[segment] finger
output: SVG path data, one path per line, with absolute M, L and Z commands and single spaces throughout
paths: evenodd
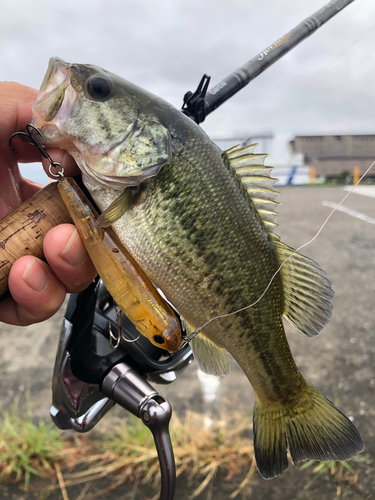
M 9 275 L 9 289 L 13 299 L 8 299 L 0 303 L 0 318 L 3 322 L 16 325 L 23 326 L 43 321 L 54 315 L 62 305 L 66 294 L 66 290 L 63 284 L 58 280 L 49 266 L 44 262 L 32 256 L 26 256 L 17 260 L 13 266 Z
M 0 82 L 0 143 L 8 143 L 12 134 L 23 130 L 32 118 L 32 112 L 31 108 L 35 101 L 38 91 L 34 89 L 15 82 Z M 41 160 L 42 156 L 38 150 L 33 146 L 22 141 L 19 137 L 15 137 L 12 142 L 21 163 L 36 162 Z M 57 149 L 47 150 L 54 161 L 58 162 L 63 164 L 66 171 L 66 175 L 75 175 L 79 174 L 79 170 L 71 156 L 64 151 Z M 48 174 L 49 161 L 43 158 L 43 166 Z
M 20 163 L 28 163 L 41 162 L 42 156 L 39 150 L 35 146 L 24 141 L 18 136 L 16 136 L 11 140 L 11 144 L 14 151 L 11 151 L 8 145 L 11 136 L 8 136 L 4 144 L 9 151 L 9 153 L 13 159 Z M 22 132 L 27 124 L 17 131 Z M 16 153 L 15 155 L 14 150 Z M 1 106 L 0 109 L 1 112 Z
M 4 145 L 0 145 L 0 185 L 1 189 L 0 204 L 0 219 L 19 206 L 24 201 L 34 194 L 44 186 L 41 184 L 22 178 L 17 163 L 16 159 L 12 152 Z
M 64 285 L 68 292 L 74 293 L 84 290 L 92 281 L 97 273 L 79 236 L 75 227 L 71 224 L 62 224 L 51 229 L 44 238 L 43 247 L 44 253 L 48 262 L 55 274 Z
M 38 182 L 29 180 L 22 177 L 21 176 L 20 183 L 20 189 L 22 201 L 26 200 L 35 194 L 41 189 L 46 186 Z
M 3 152 L 4 148 L 0 145 L 0 185 L 1 189 L 0 204 L 0 218 L 13 210 L 22 203 L 22 198 L 19 183 L 21 177 L 18 166 L 14 158 L 11 157 L 11 150 Z
M 12 134 L 16 132 L 24 129 L 27 124 L 31 121 L 32 115 L 31 107 L 35 101 L 38 91 L 35 89 L 13 82 L 0 82 L 0 142 L 7 142 Z
M 0 82 L 0 143 L 4 143 L 13 161 L 16 157 L 8 147 L 8 142 L 11 136 L 16 132 L 23 131 L 32 118 L 32 106 L 36 98 L 38 90 L 13 82 Z M 17 135 L 12 141 L 12 145 L 17 153 L 19 161 L 27 163 L 41 161 L 41 154 L 35 147 L 22 141 Z

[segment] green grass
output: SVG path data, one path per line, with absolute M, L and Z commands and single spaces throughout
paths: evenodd
M 114 489 L 125 481 L 135 484 L 153 484 L 157 491 L 160 478 L 158 458 L 151 432 L 136 417 L 112 418 L 106 430 L 90 435 L 74 435 L 74 441 L 69 438 L 63 438 L 61 432 L 44 422 L 33 423 L 30 413 L 21 415 L 14 412 L 2 414 L 0 438 L 0 481 L 24 482 L 24 489 L 29 490 L 31 476 L 50 477 L 51 483 L 44 491 L 42 495 L 45 499 L 53 489 L 61 488 L 64 500 L 69 498 L 66 490 L 72 486 L 84 484 L 84 494 L 80 494 L 80 499 L 99 498 L 104 493 Z M 251 426 L 251 419 L 238 414 L 215 419 L 189 411 L 183 421 L 173 416 L 170 428 L 178 476 L 185 472 L 190 480 L 197 480 L 199 485 L 190 497 L 192 499 L 208 488 L 218 473 L 224 474 L 228 480 L 236 475 L 243 474 L 244 478 L 237 490 L 233 492 L 230 498 L 234 498 L 244 491 L 256 469 L 253 453 L 252 441 L 248 431 Z M 113 478 L 109 487 L 93 495 L 85 494 L 93 482 L 109 476 Z
M 176 464 L 177 475 L 187 474 L 189 480 L 197 480 L 199 485 L 189 498 L 195 498 L 210 485 L 218 473 L 224 474 L 228 480 L 235 475 L 244 474 L 244 478 L 237 490 L 233 492 L 230 498 L 234 498 L 244 491 L 256 469 L 252 444 L 248 431 L 251 426 L 251 420 L 238 414 L 230 417 L 225 416 L 215 419 L 189 411 L 184 420 L 179 420 L 175 415 L 172 419 L 170 428 Z M 76 463 L 82 470 L 64 473 L 64 486 L 67 487 L 83 483 L 89 483 L 111 474 L 115 478 L 111 486 L 89 498 L 100 498 L 100 494 L 114 489 L 124 481 L 130 481 L 134 483 L 153 484 L 157 490 L 159 482 L 159 463 L 151 432 L 135 417 L 113 419 L 107 431 L 101 433 L 95 441 L 87 441 L 84 446 L 85 452 L 84 456 L 76 457 Z
M 309 489 L 313 484 L 317 482 L 322 475 L 329 475 L 336 481 L 337 487 L 337 497 L 340 497 L 342 492 L 344 483 L 352 485 L 357 483 L 358 479 L 358 473 L 352 465 L 346 461 L 341 461 L 319 462 L 311 460 L 304 463 L 300 468 L 301 471 L 312 468 L 313 478 L 305 485 L 304 490 Z M 366 461 L 366 458 L 360 455 L 353 459 L 353 462 L 357 462 L 357 463 Z
M 26 415 L 19 416 L 14 413 L 4 413 L 1 420 L 0 435 L 0 483 L 7 479 L 12 479 L 16 481 L 24 480 L 25 488 L 28 489 L 32 474 L 41 477 L 53 471 L 53 463 L 62 461 L 60 453 L 64 445 L 63 439 L 59 431 L 53 428 L 52 424 L 41 422 L 34 424 L 30 418 Z
M 77 500 L 99 499 L 101 495 L 116 488 L 125 481 L 133 484 L 134 494 L 139 483 L 152 484 L 157 492 L 159 485 L 159 464 L 151 432 L 135 417 L 115 417 L 105 421 L 106 428 L 99 432 L 83 435 L 69 433 L 69 437 L 65 437 L 49 423 L 42 422 L 34 423 L 31 414 L 19 414 L 14 411 L 2 414 L 0 436 L 0 481 L 23 482 L 24 489 L 29 490 L 31 476 L 48 477 L 50 483 L 43 491 L 42 498 L 46 498 L 53 489 L 60 489 L 64 500 L 69 500 L 68 491 L 71 486 L 83 485 L 83 489 Z M 246 497 L 248 486 L 256 470 L 251 433 L 251 417 L 226 412 L 216 418 L 187 411 L 186 416 L 182 421 L 174 415 L 171 422 L 171 437 L 173 443 L 178 477 L 184 472 L 189 480 L 199 484 L 189 498 L 193 499 L 209 488 L 217 475 L 229 480 L 235 476 L 243 476 L 242 482 L 229 498 Z M 300 470 L 309 470 L 311 479 L 307 482 L 305 489 L 309 488 L 325 474 L 334 477 L 337 484 L 337 496 L 341 495 L 342 488 L 345 483 L 354 484 L 359 477 L 352 464 L 345 462 L 322 462 L 308 461 L 301 466 Z M 93 482 L 110 477 L 110 486 L 91 495 L 89 490 Z

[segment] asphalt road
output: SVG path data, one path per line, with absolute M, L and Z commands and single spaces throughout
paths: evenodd
M 335 290 L 334 309 L 331 321 L 317 338 L 309 339 L 286 323 L 287 336 L 297 364 L 304 376 L 319 387 L 328 397 L 339 401 L 339 407 L 352 419 L 363 435 L 366 445 L 366 462 L 354 465 L 360 472 L 358 485 L 343 489 L 342 498 L 360 500 L 375 498 L 375 402 L 375 321 L 374 316 L 375 276 L 375 201 L 368 189 L 366 195 L 353 193 L 344 203 L 345 211 L 336 212 L 316 241 L 302 252 L 317 261 L 327 273 Z M 0 324 L 0 395 L 3 408 L 9 407 L 18 393 L 28 390 L 37 415 L 47 418 L 51 399 L 51 377 L 62 312 L 45 323 L 24 328 L 16 328 Z M 232 376 L 222 379 L 217 387 L 209 381 L 200 381 L 193 363 L 173 385 L 158 388 L 171 402 L 177 414 L 189 408 L 198 411 L 214 411 L 224 407 L 249 412 L 254 402 L 252 388 L 238 367 L 234 366 Z M 316 187 L 281 187 L 279 215 L 276 220 L 282 241 L 296 248 L 311 239 L 317 232 L 330 211 L 330 204 L 337 204 L 346 193 L 342 188 Z M 255 477 L 250 498 L 274 500 L 311 499 L 330 500 L 335 498 L 336 486 L 327 476 L 307 490 L 302 489 L 311 478 L 310 472 L 300 472 L 291 465 L 288 471 L 279 478 L 267 482 Z M 222 478 L 216 478 L 213 498 L 222 500 L 229 498 L 228 485 Z M 13 487 L 0 486 L 0 497 L 19 499 L 35 498 L 34 494 L 17 493 Z M 189 488 L 181 477 L 176 498 L 188 498 Z M 107 498 L 130 499 L 130 494 L 125 485 L 118 493 Z M 140 490 L 139 498 L 148 498 L 151 492 Z M 207 387 L 211 390 L 213 401 L 208 402 Z M 205 492 L 199 498 L 206 498 Z

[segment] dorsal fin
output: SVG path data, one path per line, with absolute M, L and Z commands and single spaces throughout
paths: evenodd
M 267 154 L 255 154 L 254 151 L 257 144 L 250 144 L 252 145 L 242 147 L 238 146 L 234 146 L 223 153 L 224 162 L 248 203 L 251 209 L 261 223 L 263 227 L 270 235 L 270 239 L 275 240 L 280 238 L 272 232 L 277 225 L 272 221 L 277 214 L 275 208 L 278 203 L 274 200 L 279 193 L 273 189 L 273 185 L 278 180 L 271 177 L 273 167 L 265 166 L 264 163 Z
M 331 316 L 332 310 L 332 302 L 334 295 L 331 284 L 325 273 L 317 263 L 311 259 L 297 252 L 291 247 L 290 247 L 278 241 L 274 243 L 277 258 L 280 265 L 285 261 L 285 263 L 280 271 L 284 294 L 284 310 L 283 314 L 294 327 L 309 337 L 317 335 L 328 322 Z
M 242 151 L 246 149 L 246 150 L 249 154 L 254 152 L 255 149 L 258 144 L 259 143 L 254 143 L 241 148 L 240 145 L 236 145 L 231 148 L 230 148 L 224 152 L 229 156 L 235 156 L 242 153 Z

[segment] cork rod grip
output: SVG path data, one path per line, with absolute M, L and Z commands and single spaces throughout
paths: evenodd
M 39 258 L 44 258 L 43 249 L 43 240 L 46 233 L 53 227 L 62 223 L 72 222 L 71 218 L 59 193 L 57 187 L 57 183 L 53 182 L 38 192 L 9 214 L 0 220 L 0 298 L 8 287 L 8 278 L 10 270 L 14 262 L 19 258 L 26 255 L 33 255 Z

